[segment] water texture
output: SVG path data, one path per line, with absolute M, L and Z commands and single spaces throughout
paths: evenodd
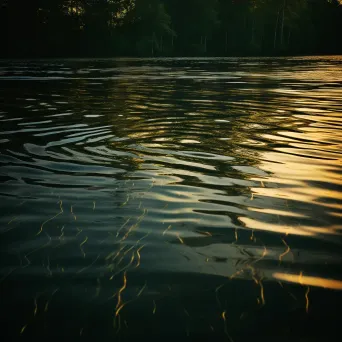
M 128 340 L 132 338 L 172 336 L 184 341 L 204 336 L 231 341 L 249 341 L 251 335 L 283 341 L 311 341 L 338 330 L 341 321 L 342 259 L 341 245 L 342 225 L 342 56 L 285 58 L 56 60 L 28 61 L 1 61 L 0 66 L 0 263 L 1 315 L 6 326 L 3 333 L 13 338 L 60 336 L 77 340 Z

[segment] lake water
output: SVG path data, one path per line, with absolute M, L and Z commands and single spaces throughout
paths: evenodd
M 1 253 L 0 272 L 2 333 L 13 339 L 60 337 L 68 340 L 123 341 L 139 338 L 176 338 L 180 341 L 195 340 L 249 341 L 251 337 L 274 341 L 319 341 L 339 330 L 342 314 L 342 251 L 342 57 L 196 59 L 149 59 L 0 61 L 0 233 Z

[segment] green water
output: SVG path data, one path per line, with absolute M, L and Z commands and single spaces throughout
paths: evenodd
M 342 57 L 307 58 L 155 59 L 0 61 L 0 274 L 2 333 L 8 340 L 59 337 L 67 340 L 112 341 L 170 338 L 179 340 L 248 341 L 253 340 L 300 341 L 333 340 L 341 324 L 342 282 L 341 271 L 342 163 Z

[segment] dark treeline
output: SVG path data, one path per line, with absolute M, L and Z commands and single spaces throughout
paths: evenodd
M 0 0 L 0 24 L 2 39 L 0 50 L 0 56 L 5 57 L 110 56 L 218 56 L 251 55 L 308 54 L 335 54 L 342 53 L 342 6 L 339 0 Z

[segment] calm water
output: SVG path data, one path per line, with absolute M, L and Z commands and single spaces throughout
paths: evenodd
M 342 217 L 342 57 L 317 57 L 313 58 L 261 59 L 64 60 L 0 62 L 0 221 L 1 251 L 0 274 L 2 323 L 7 325 L 2 332 L 12 338 L 62 337 L 74 340 L 107 341 L 157 337 L 173 337 L 183 341 L 205 336 L 224 341 L 249 341 L 251 336 L 280 341 L 312 341 L 340 330 L 342 297 L 341 253 Z

